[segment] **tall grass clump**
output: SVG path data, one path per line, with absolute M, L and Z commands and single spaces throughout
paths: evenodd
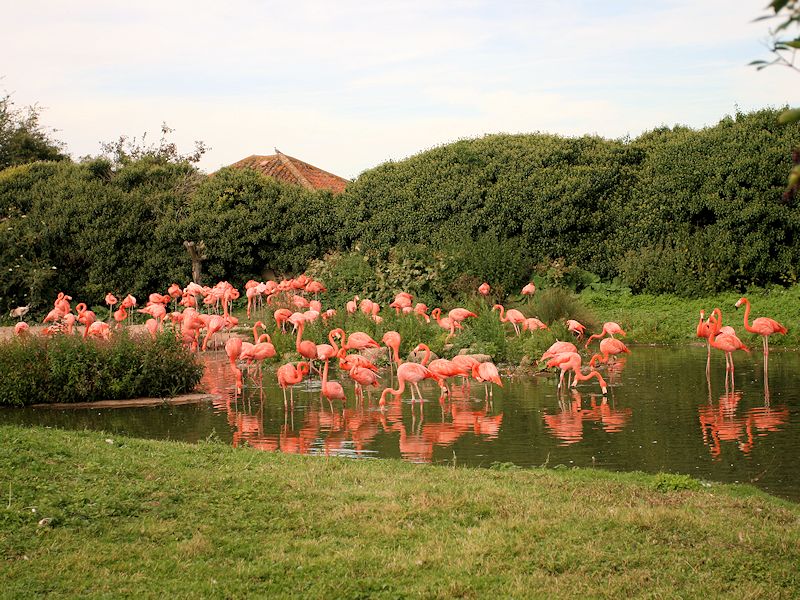
M 173 335 L 165 333 L 154 339 L 147 337 L 134 337 L 124 332 L 115 335 L 110 341 L 84 340 L 76 336 L 60 335 L 52 338 L 40 337 L 16 338 L 0 345 L 0 404 L 19 406 L 38 403 L 69 403 L 127 399 L 148 396 L 170 396 L 191 391 L 200 381 L 203 369 L 192 353 L 182 347 Z

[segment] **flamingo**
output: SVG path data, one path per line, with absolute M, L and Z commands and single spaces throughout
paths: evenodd
M 610 357 L 616 355 L 624 353 L 630 354 L 630 350 L 626 347 L 624 343 L 618 339 L 609 337 L 601 340 L 600 345 L 600 354 L 595 354 L 590 361 L 590 366 L 594 366 L 596 360 L 598 362 L 607 363 Z
M 414 350 L 414 352 L 424 351 L 425 353 L 421 364 L 434 373 L 438 375 L 445 381 L 445 385 L 442 389 L 443 393 L 450 393 L 446 385 L 446 380 L 450 378 L 460 376 L 465 377 L 469 376 L 471 367 L 468 367 L 462 363 L 457 363 L 450 360 L 438 358 L 429 363 L 431 352 L 430 348 L 425 343 L 420 343 Z
M 744 296 L 735 303 L 737 309 L 741 304 L 745 304 L 744 323 L 745 330 L 749 332 L 758 334 L 762 336 L 763 351 L 764 359 L 764 369 L 766 374 L 767 370 L 769 350 L 768 345 L 768 339 L 770 335 L 777 334 L 787 334 L 787 328 L 772 318 L 766 317 L 755 318 L 751 326 L 748 322 L 751 307 L 749 302 Z
M 730 373 L 732 385 L 733 384 L 734 370 L 734 366 L 732 353 L 737 350 L 750 351 L 735 334 L 721 333 L 713 329 L 709 338 L 709 344 L 713 347 L 723 351 L 726 357 L 726 385 L 727 383 L 727 374 Z
M 440 318 L 441 312 L 441 308 L 436 308 L 431 312 L 431 316 L 435 319 L 437 323 L 440 327 L 449 331 L 449 336 L 448 334 L 447 339 L 454 336 L 456 328 L 461 328 L 460 323 L 449 318 Z
M 566 321 L 567 328 L 571 332 L 580 340 L 584 335 L 585 330 L 585 326 L 576 320 L 572 319 Z
M 562 341 L 556 341 L 545 351 L 539 360 L 540 363 L 559 354 L 567 352 L 577 352 L 577 347 L 570 342 Z
M 111 334 L 109 325 L 105 322 L 101 321 L 96 321 L 89 326 L 87 336 L 91 336 L 100 338 L 105 339 L 109 339 Z
M 403 362 L 399 355 L 399 350 L 401 342 L 401 335 L 396 331 L 388 331 L 383 334 L 382 341 L 384 345 L 386 345 L 389 352 L 389 360 L 390 368 L 393 363 L 399 366 Z
M 334 399 L 347 400 L 343 389 L 340 383 L 335 381 L 328 381 L 329 360 L 326 360 L 323 372 L 321 392 L 329 402 Z
M 356 383 L 357 389 L 357 394 L 360 387 L 362 399 L 363 397 L 363 387 L 370 386 L 378 387 L 378 380 L 379 378 L 375 372 L 368 368 L 356 365 L 353 365 L 348 372 L 349 377 Z
M 531 317 L 532 318 L 527 318 L 523 321 L 522 328 L 524 330 L 533 331 L 543 329 L 549 329 L 547 325 L 543 322 L 537 318 Z
M 535 285 L 532 281 L 523 287 L 521 291 L 522 295 L 532 295 L 535 293 L 536 289 Z
M 359 351 L 368 348 L 373 347 L 377 348 L 380 345 L 366 333 L 358 331 L 347 334 L 342 329 L 338 328 L 330 332 L 330 334 L 337 333 L 341 338 L 341 348 L 348 350 L 355 350 Z
M 297 326 L 296 351 L 303 357 L 310 360 L 313 360 L 317 358 L 317 347 L 315 343 L 309 340 L 302 340 L 302 337 L 305 325 L 305 321 L 301 320 Z
M 395 396 L 402 394 L 407 383 L 411 389 L 412 397 L 412 403 L 415 399 L 414 392 L 415 389 L 420 402 L 422 402 L 422 395 L 417 384 L 424 379 L 429 378 L 436 380 L 440 387 L 444 385 L 440 377 L 419 363 L 409 362 L 405 362 L 398 367 L 397 374 L 399 385 L 398 389 L 385 388 L 381 395 L 379 403 L 380 408 L 384 410 L 386 403 L 386 396 L 389 392 Z
M 27 336 L 29 333 L 29 325 L 25 321 L 21 321 L 16 323 L 14 329 L 14 333 L 16 336 L 23 337 Z
M 448 318 L 457 323 L 461 323 L 468 318 L 473 318 L 477 317 L 477 314 L 464 308 L 454 308 L 448 312 Z
M 208 320 L 206 327 L 207 329 L 207 333 L 203 341 L 202 347 L 202 351 L 206 351 L 209 339 L 213 337 L 213 335 L 222 329 L 225 325 L 225 319 L 223 316 L 215 315 Z
M 566 372 L 571 370 L 576 374 L 580 372 L 582 357 L 576 352 L 563 352 L 552 357 L 546 365 L 548 367 L 560 367 L 560 375 L 557 387 L 557 389 L 560 389 Z
M 284 396 L 284 405 L 287 405 L 285 390 L 288 386 L 290 389 L 291 402 L 293 403 L 293 385 L 300 383 L 309 371 L 309 363 L 302 361 L 295 366 L 290 363 L 285 364 L 278 368 L 276 375 L 279 386 L 282 388 Z
M 85 340 L 88 333 L 88 329 L 91 324 L 97 320 L 95 313 L 89 309 L 85 303 L 82 302 L 75 306 L 78 314 L 77 320 L 85 326 L 83 337 Z
M 483 282 L 478 288 L 478 291 L 480 295 L 485 296 L 483 297 L 488 296 L 491 290 L 490 286 L 487 282 Z
M 485 382 L 485 392 L 487 398 L 493 397 L 493 388 L 487 384 L 489 383 L 493 383 L 503 388 L 503 384 L 496 366 L 490 362 L 484 362 L 473 366 L 472 371 L 473 377 L 479 382 Z
M 273 315 L 276 325 L 280 327 L 282 332 L 284 333 L 286 332 L 285 327 L 286 322 L 292 314 L 291 310 L 284 308 L 279 308 L 274 311 Z
M 504 307 L 499 304 L 495 304 L 492 309 L 492 311 L 499 310 L 500 316 L 500 321 L 504 323 L 511 322 L 516 332 L 519 337 L 520 333 L 519 325 L 525 322 L 526 318 L 522 312 L 516 309 L 510 309 L 506 311 Z
M 710 373 L 710 363 L 711 349 L 710 340 L 713 324 L 711 316 L 708 321 L 704 321 L 705 315 L 705 310 L 700 310 L 699 321 L 696 330 L 696 336 L 699 338 L 705 338 L 707 341 L 707 360 L 706 371 L 707 377 Z
M 584 347 L 587 348 L 593 339 L 598 339 L 608 335 L 612 337 L 616 334 L 626 336 L 625 332 L 618 323 L 614 322 L 605 322 L 603 326 L 602 330 L 600 334 L 595 334 L 589 337 Z

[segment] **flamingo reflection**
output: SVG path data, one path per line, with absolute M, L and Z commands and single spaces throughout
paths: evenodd
M 722 452 L 723 442 L 733 442 L 744 455 L 750 455 L 757 437 L 765 437 L 768 433 L 777 431 L 789 421 L 789 409 L 785 406 L 771 408 L 768 402 L 762 407 L 749 408 L 741 417 L 737 415 L 738 406 L 742 398 L 742 392 L 732 391 L 722 395 L 717 406 L 711 404 L 697 408 L 704 445 L 708 446 L 712 458 L 718 459 Z
M 576 390 L 571 390 L 572 400 L 559 399 L 560 412 L 556 414 L 545 414 L 543 418 L 547 427 L 555 437 L 563 442 L 559 445 L 566 446 L 583 440 L 583 425 L 586 421 L 598 423 L 606 433 L 616 433 L 621 431 L 632 417 L 632 408 L 615 409 L 604 396 L 598 404 L 595 394 L 591 396 L 589 408 L 584 410 L 581 393 Z

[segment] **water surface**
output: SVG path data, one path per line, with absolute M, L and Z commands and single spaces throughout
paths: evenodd
M 800 501 L 800 392 L 797 385 L 800 355 L 792 351 L 773 351 L 770 356 L 769 391 L 765 390 L 760 352 L 737 357 L 734 388 L 725 390 L 725 368 L 723 356 L 713 356 L 710 381 L 705 378 L 705 348 L 634 347 L 631 355 L 603 372 L 611 387 L 604 398 L 595 382 L 582 383 L 576 390 L 557 390 L 555 375 L 510 378 L 486 400 L 483 384 L 473 384 L 469 390 L 457 386 L 450 398 L 441 401 L 436 386 L 422 385 L 425 403 L 412 404 L 408 392 L 382 412 L 377 409 L 378 392 L 360 402 L 346 377 L 341 378 L 349 401 L 332 405 L 320 398 L 318 381 L 295 386 L 293 407 L 284 408 L 283 394 L 271 372 L 265 371 L 263 388 L 250 381 L 242 396 L 233 398 L 233 379 L 223 354 L 209 354 L 204 384 L 209 391 L 220 393 L 220 400 L 191 405 L 106 409 L 11 409 L 0 411 L 0 421 L 78 429 L 102 430 L 114 434 L 192 442 L 215 437 L 237 446 L 245 444 L 262 450 L 369 458 L 401 458 L 411 461 L 486 467 L 498 463 L 532 466 L 594 467 L 613 470 L 686 473 L 703 480 L 750 483 L 779 496 Z M 384 383 L 391 383 L 389 371 L 382 373 Z

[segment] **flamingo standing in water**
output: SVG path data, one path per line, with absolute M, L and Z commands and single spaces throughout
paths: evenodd
M 765 375 L 767 374 L 769 350 L 768 345 L 768 339 L 771 334 L 787 334 L 787 328 L 772 318 L 766 317 L 755 318 L 751 326 L 748 322 L 751 307 L 749 302 L 744 296 L 735 303 L 737 309 L 741 304 L 745 304 L 744 323 L 745 330 L 749 332 L 758 334 L 762 336 Z
M 607 335 L 612 337 L 616 334 L 626 336 L 625 332 L 618 323 L 614 322 L 605 322 L 603 326 L 602 330 L 600 334 L 595 334 L 589 337 L 584 347 L 587 348 L 593 339 L 599 339 Z
M 725 333 L 720 333 L 716 328 L 711 331 L 709 342 L 712 348 L 713 347 L 723 351 L 726 357 L 726 387 L 728 382 L 728 374 L 730 374 L 730 382 L 733 387 L 734 381 L 734 366 L 732 353 L 737 350 L 750 351 L 735 334 Z
M 243 343 L 242 339 L 238 337 L 230 337 L 225 344 L 225 351 L 236 379 L 236 394 L 242 393 L 243 381 L 242 372 L 240 368 L 237 366 L 236 361 L 239 357 L 241 355 Z
M 490 362 L 484 362 L 473 366 L 472 371 L 473 377 L 479 382 L 485 382 L 485 393 L 487 399 L 493 397 L 493 388 L 487 384 L 489 383 L 493 383 L 503 388 L 503 384 L 496 366 Z
M 600 363 L 608 363 L 610 356 L 613 356 L 624 353 L 630 354 L 630 351 L 623 342 L 615 338 L 608 337 L 601 340 L 600 345 L 600 354 L 593 355 L 590 361 L 590 366 L 594 366 L 595 362 Z
M 278 368 L 276 375 L 279 386 L 282 388 L 284 397 L 284 405 L 287 406 L 286 393 L 286 388 L 290 387 L 290 393 L 291 403 L 293 404 L 293 386 L 301 382 L 306 374 L 308 374 L 310 366 L 309 363 L 301 361 L 295 366 L 290 363 L 285 364 Z
M 335 381 L 328 381 L 329 360 L 326 360 L 323 371 L 321 393 L 330 403 L 332 399 L 347 400 L 343 389 L 340 383 Z
M 412 397 L 412 404 L 415 399 L 414 392 L 416 390 L 420 403 L 422 402 L 422 395 L 417 384 L 424 379 L 429 378 L 436 380 L 440 387 L 443 387 L 444 383 L 440 377 L 419 363 L 409 362 L 405 362 L 398 367 L 397 374 L 399 385 L 397 389 L 388 388 L 384 389 L 381 395 L 379 403 L 380 408 L 384 410 L 386 403 L 386 395 L 390 393 L 396 396 L 402 394 L 405 389 L 407 382 L 411 389 Z
M 438 358 L 429 362 L 431 355 L 431 351 L 428 345 L 421 343 L 414 349 L 414 352 L 424 351 L 425 353 L 421 364 L 440 377 L 445 382 L 445 386 L 442 389 L 442 394 L 449 393 L 449 389 L 446 384 L 445 380 L 459 376 L 464 377 L 469 377 L 471 370 L 465 364 L 445 359 Z
M 398 366 L 403 362 L 399 355 L 399 350 L 401 342 L 401 335 L 396 331 L 388 331 L 383 334 L 382 341 L 384 345 L 386 345 L 389 352 L 389 357 L 390 371 L 393 363 Z
M 538 362 L 542 362 L 559 354 L 570 352 L 577 352 L 577 347 L 570 342 L 562 341 L 556 341 L 542 355 Z

